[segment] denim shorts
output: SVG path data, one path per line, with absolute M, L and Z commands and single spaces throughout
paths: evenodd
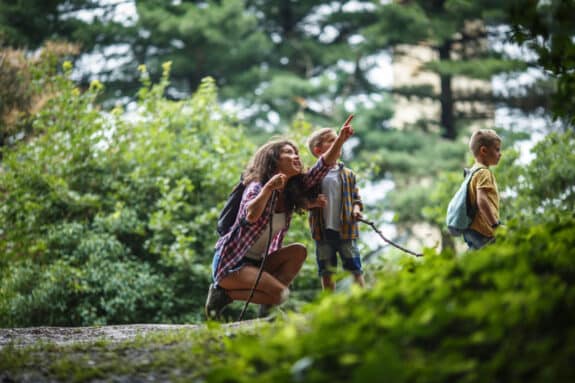
M 245 265 L 251 265 L 259 268 L 261 266 L 262 260 L 256 260 L 244 257 L 235 265 L 231 269 L 226 272 L 226 275 L 228 275 L 239 270 L 239 269 Z M 220 261 L 220 254 L 221 250 L 216 248 L 212 263 L 212 278 L 215 282 L 215 275 L 218 265 Z
M 338 253 L 341 260 L 343 269 L 354 274 L 362 274 L 362 268 L 360 255 L 357 246 L 356 240 L 342 240 L 338 232 L 331 230 L 326 230 L 326 239 L 316 241 L 316 257 L 318 268 L 318 274 L 321 276 L 334 274 L 337 270 L 338 262 Z
M 470 250 L 476 250 L 481 248 L 494 241 L 494 237 L 487 237 L 480 233 L 472 229 L 468 229 L 463 232 L 463 237 Z

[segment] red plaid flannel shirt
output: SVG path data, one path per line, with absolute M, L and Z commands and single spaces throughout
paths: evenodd
M 214 276 L 215 282 L 217 282 L 236 266 L 245 255 L 247 251 L 255 242 L 269 222 L 271 209 L 275 209 L 270 198 L 262 214 L 256 222 L 250 224 L 246 221 L 247 211 L 247 204 L 257 196 L 263 187 L 261 183 L 257 182 L 253 182 L 248 185 L 244 191 L 237 218 L 229 232 L 218 240 L 215 247 L 219 251 L 220 257 Z M 304 186 L 308 189 L 313 187 L 323 179 L 329 170 L 322 157 L 320 157 L 316 163 L 308 172 L 304 174 Z M 272 239 L 269 251 L 270 254 L 281 248 L 283 241 L 291 222 L 293 211 L 286 211 L 286 222 L 284 228 L 277 233 Z

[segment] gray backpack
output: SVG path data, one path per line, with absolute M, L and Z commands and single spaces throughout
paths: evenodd
M 465 230 L 469 228 L 477 212 L 477 207 L 469 201 L 468 194 L 469 183 L 476 172 L 482 169 L 488 169 L 484 167 L 477 167 L 479 168 L 464 169 L 464 180 L 455 194 L 449 203 L 447 210 L 446 222 L 448 230 L 451 235 L 457 236 L 462 235 Z

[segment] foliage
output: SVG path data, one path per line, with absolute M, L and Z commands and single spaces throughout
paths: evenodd
M 507 185 L 502 203 L 505 208 L 507 218 L 522 221 L 526 220 L 555 219 L 559 220 L 565 215 L 572 214 L 575 209 L 575 187 L 573 182 L 575 175 L 575 134 L 572 130 L 564 133 L 551 133 L 536 144 L 532 150 L 533 158 L 527 165 L 520 165 L 516 156 L 505 159 L 501 166 L 510 170 L 497 173 L 499 179 Z
M 79 47 L 71 44 L 47 41 L 40 52 L 36 57 L 27 57 L 25 51 L 8 48 L 0 50 L 0 149 L 17 141 L 27 139 L 32 132 L 30 117 L 39 110 L 56 91 L 51 81 L 51 76 L 56 68 L 59 61 L 78 54 Z
M 515 233 L 498 237 L 498 243 L 483 250 L 460 257 L 447 253 L 441 255 L 427 253 L 421 262 L 406 258 L 400 271 L 382 274 L 378 284 L 370 291 L 356 290 L 351 296 L 335 295 L 324 299 L 309 313 L 306 319 L 294 317 L 280 327 L 232 339 L 227 342 L 229 354 L 224 363 L 211 372 L 207 380 L 215 382 L 272 381 L 347 381 L 374 381 L 383 377 L 396 382 L 439 382 L 514 381 L 531 382 L 566 381 L 574 377 L 569 361 L 573 356 L 573 330 L 575 282 L 575 266 L 570 255 L 575 236 L 573 218 L 568 218 L 562 223 L 549 222 L 541 225 L 513 227 Z
M 216 237 L 215 217 L 228 192 L 237 179 L 253 148 L 234 119 L 219 108 L 214 81 L 207 77 L 191 99 L 180 102 L 166 101 L 163 96 L 170 67 L 167 62 L 162 82 L 153 85 L 145 68 L 141 68 L 143 85 L 139 93 L 140 100 L 132 117 L 124 117 L 123 111 L 118 109 L 109 114 L 102 113 L 94 102 L 102 87 L 97 81 L 84 93 L 69 80 L 71 65 L 65 64 L 66 73 L 49 77 L 57 91 L 33 118 L 34 140 L 19 143 L 5 152 L 0 182 L 2 193 L 0 220 L 2 235 L 0 239 L 0 310 L 3 326 L 105 324 L 109 323 L 191 321 L 199 320 L 210 273 L 209 266 Z
M 84 51 L 90 51 L 93 46 L 101 44 L 108 45 L 115 41 L 114 34 L 119 32 L 120 23 L 113 21 L 110 15 L 122 2 L 105 2 L 97 0 L 65 0 L 29 1 L 4 1 L 0 11 L 0 47 L 8 46 L 17 48 L 34 50 L 41 47 L 48 40 L 71 41 L 81 44 Z M 127 32 L 129 28 L 122 28 L 123 33 Z
M 507 7 L 511 21 L 512 29 L 511 40 L 528 47 L 536 53 L 539 66 L 550 72 L 557 81 L 557 85 L 553 96 L 553 103 L 552 108 L 555 118 L 561 118 L 572 126 L 575 125 L 575 75 L 573 71 L 575 64 L 575 23 L 572 16 L 575 11 L 575 5 L 572 1 L 556 0 L 542 2 L 537 0 L 521 1 L 514 0 L 507 3 Z
M 211 323 L 206 327 L 156 335 L 118 344 L 99 343 L 69 347 L 39 344 L 27 349 L 8 347 L 0 351 L 0 368 L 5 369 L 8 377 L 34 376 L 41 371 L 43 376 L 58 381 L 97 379 L 118 380 L 124 377 L 176 381 L 190 379 L 212 382 L 363 382 L 383 379 L 395 382 L 527 382 L 572 381 L 575 377 L 571 362 L 575 355 L 573 344 L 575 340 L 575 266 L 571 251 L 575 243 L 575 219 L 565 215 L 560 223 L 551 218 L 539 224 L 528 223 L 514 224 L 498 236 L 497 242 L 481 250 L 460 255 L 427 251 L 422 259 L 405 256 L 394 266 L 380 271 L 375 285 L 370 289 L 355 289 L 349 294 L 331 294 L 308 306 L 304 314 L 292 314 L 271 324 L 253 323 L 222 327 Z

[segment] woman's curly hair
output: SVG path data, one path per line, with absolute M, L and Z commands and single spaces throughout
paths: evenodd
M 295 152 L 299 154 L 299 150 L 294 142 L 288 139 L 283 138 L 279 138 L 270 141 L 260 147 L 253 156 L 247 166 L 243 174 L 243 181 L 246 185 L 252 182 L 259 182 L 263 185 L 277 173 L 278 169 L 278 164 L 282 148 L 287 145 L 291 146 Z M 303 176 L 303 169 L 301 174 L 291 177 L 285 187 L 285 209 L 294 211 L 301 212 L 305 209 L 310 198 L 310 190 L 304 189 Z

